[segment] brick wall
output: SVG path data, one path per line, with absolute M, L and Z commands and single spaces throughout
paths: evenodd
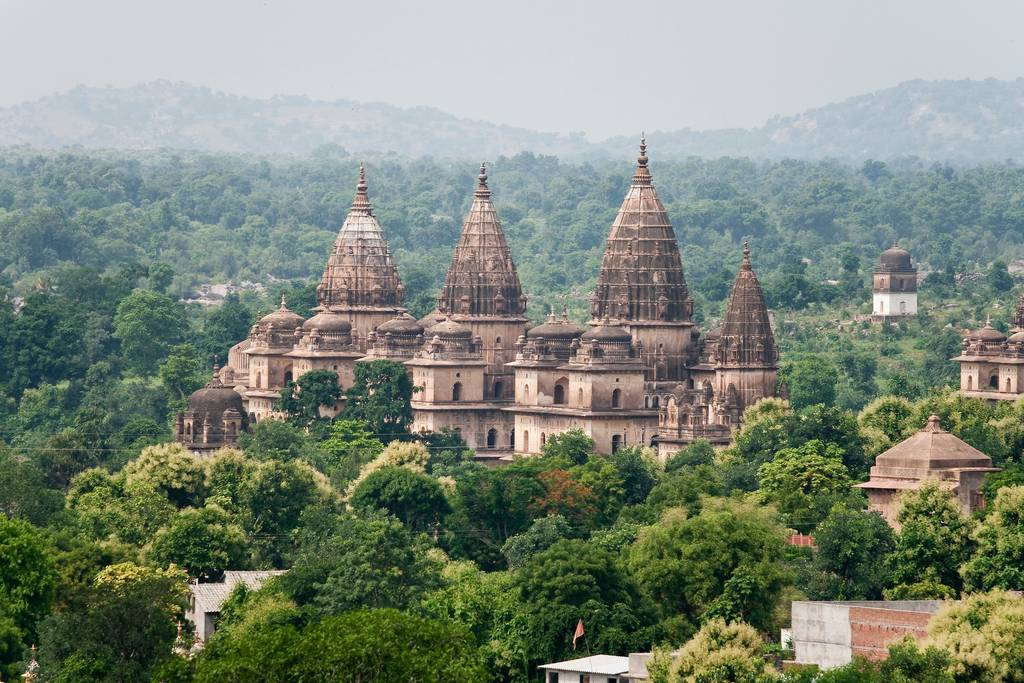
M 888 646 L 910 635 L 919 641 L 927 635 L 927 626 L 934 614 L 930 612 L 910 611 L 850 606 L 849 613 L 851 636 L 851 649 L 854 656 L 859 655 L 872 659 L 885 659 L 888 655 Z

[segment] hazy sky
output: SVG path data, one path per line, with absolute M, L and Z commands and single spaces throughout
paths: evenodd
M 916 78 L 1015 78 L 1024 75 L 1024 3 L 953 0 L 772 0 L 683 2 L 459 1 L 325 0 L 179 0 L 160 2 L 145 0 L 0 0 L 0 107 L 86 84 L 122 86 L 157 79 L 179 80 L 246 95 L 303 94 L 322 99 L 347 98 L 437 107 L 462 116 L 544 130 L 583 131 L 595 138 L 641 130 L 754 126 L 774 115 L 791 113 Z

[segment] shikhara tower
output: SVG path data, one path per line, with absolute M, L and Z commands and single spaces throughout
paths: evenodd
M 404 290 L 387 241 L 374 213 L 369 198 L 364 168 L 361 164 L 356 192 L 352 205 L 335 241 L 317 291 L 318 310 L 344 314 L 351 324 L 353 344 L 365 351 L 367 337 L 376 327 L 404 311 Z
M 482 162 L 472 203 L 467 216 L 438 300 L 438 312 L 467 327 L 480 339 L 480 348 L 485 364 L 483 397 L 488 400 L 511 400 L 514 395 L 512 384 L 513 374 L 504 365 L 515 359 L 514 341 L 525 332 L 527 320 L 525 314 L 527 299 L 522 290 L 513 259 L 495 209 L 487 182 L 486 167 Z
M 667 382 L 684 380 L 687 376 L 686 366 L 694 356 L 693 300 L 689 297 L 679 249 L 673 228 L 653 184 L 646 153 L 646 141 L 642 138 L 635 173 L 630 187 L 621 205 L 608 237 L 595 291 L 591 297 L 591 325 L 607 320 L 626 329 L 637 343 L 648 381 Z

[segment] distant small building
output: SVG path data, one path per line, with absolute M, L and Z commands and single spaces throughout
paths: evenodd
M 961 377 L 961 393 L 968 397 L 989 400 L 1015 400 L 1024 394 L 1024 294 L 1019 299 L 1013 318 L 1013 328 L 1009 337 L 993 327 L 989 320 L 983 328 L 966 332 L 963 338 L 961 354 L 951 359 L 959 364 Z
M 216 623 L 223 605 L 237 585 L 242 584 L 253 590 L 258 590 L 269 578 L 285 573 L 281 570 L 271 571 L 225 571 L 223 581 L 217 582 L 191 584 L 188 608 L 185 617 L 194 624 L 196 641 L 204 644 L 216 629 Z
M 877 322 L 890 322 L 917 315 L 917 269 L 913 265 L 909 252 L 894 243 L 890 248 L 882 252 L 879 263 L 874 272 L 873 281 L 873 306 L 872 319 Z
M 935 481 L 957 499 L 966 515 L 983 506 L 981 487 L 986 473 L 998 471 L 988 456 L 941 428 L 939 417 L 932 415 L 923 429 L 879 455 L 871 468 L 869 481 L 856 485 L 867 492 L 870 509 L 879 511 L 891 526 L 898 529 L 899 496 L 903 491 L 919 489 L 925 481 Z
M 792 606 L 792 626 L 790 630 L 795 664 L 815 664 L 823 670 L 849 664 L 855 655 L 876 660 L 888 658 L 888 647 L 908 636 L 920 640 L 926 636 L 928 624 L 945 602 L 936 600 L 919 600 L 915 601 L 793 601 Z

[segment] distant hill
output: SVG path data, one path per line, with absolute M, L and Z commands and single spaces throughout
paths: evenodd
M 852 160 L 881 159 L 916 156 L 926 159 L 971 162 L 1024 159 L 1024 78 L 1011 81 L 988 80 L 932 81 L 915 80 L 873 93 L 856 96 L 793 116 L 772 118 L 763 126 L 754 130 L 678 131 L 660 132 L 648 136 L 656 139 L 659 155 L 744 156 L 758 158 L 791 158 L 812 159 L 830 157 Z
M 556 155 L 566 159 L 620 155 L 623 148 L 635 144 L 631 136 L 593 143 L 580 134 L 547 133 L 460 118 L 430 107 L 403 108 L 381 103 L 363 103 L 347 100 L 328 102 L 299 97 L 247 98 L 185 84 L 159 81 L 126 88 L 78 87 L 68 92 L 0 110 L 0 145 L 26 144 L 46 148 L 73 146 L 122 149 L 172 148 L 235 152 L 307 154 L 324 145 L 336 145 L 356 154 L 487 158 L 527 151 Z M 916 156 L 930 160 L 973 162 L 1024 159 L 1024 80 L 913 81 L 790 116 L 773 118 L 757 129 L 677 130 L 649 134 L 660 156 L 744 156 L 756 158 L 838 158 L 852 161 Z
M 173 148 L 231 152 L 306 154 L 323 145 L 336 145 L 356 153 L 420 155 L 479 159 L 514 154 L 526 149 L 574 157 L 587 145 L 582 136 L 561 135 L 463 119 L 429 107 L 402 108 L 386 104 L 340 100 L 332 102 L 317 101 L 302 97 L 278 97 L 262 100 L 229 94 L 187 84 L 158 81 L 125 88 L 77 87 L 71 91 L 0 110 L 0 145 L 26 144 L 47 148 L 70 146 L 123 149 Z

